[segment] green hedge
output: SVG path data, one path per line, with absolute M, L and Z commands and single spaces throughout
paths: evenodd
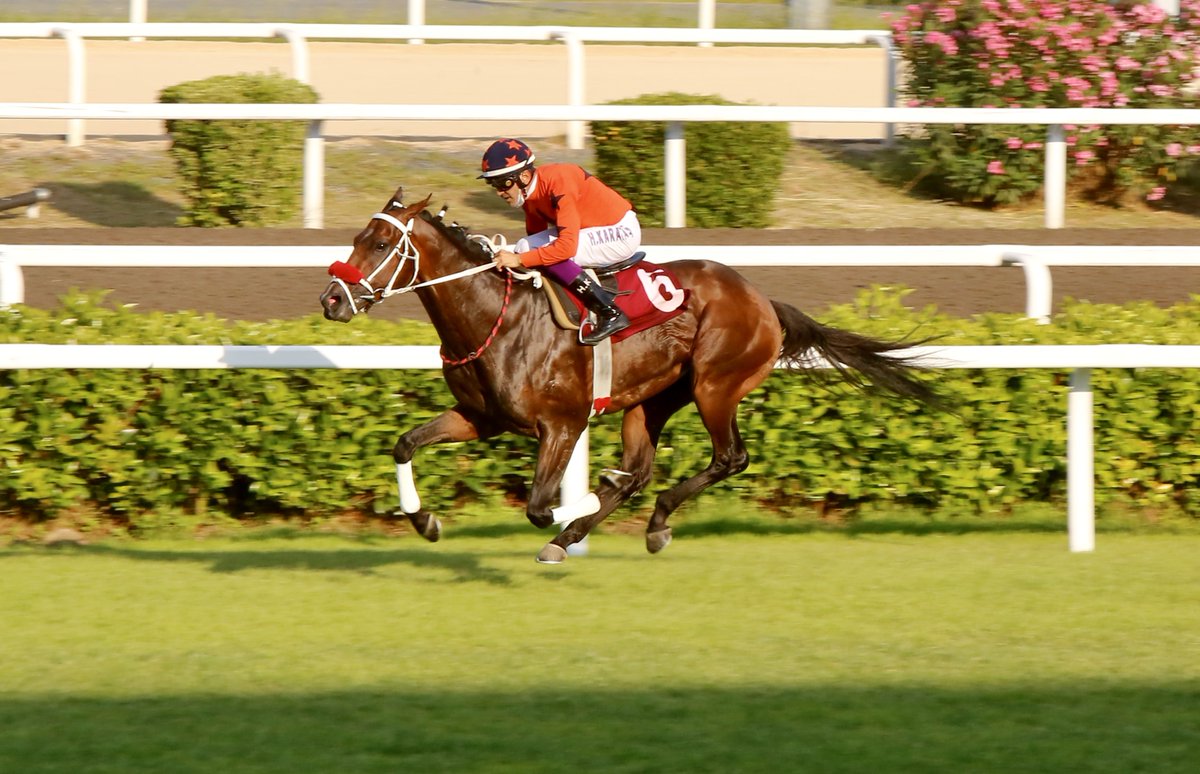
M 36 521 L 67 513 L 91 513 L 139 527 L 270 513 L 314 517 L 391 512 L 397 500 L 390 450 L 399 433 L 438 414 L 452 403 L 438 371 L 276 370 L 195 371 L 65 370 L 0 371 L 0 511 Z M 749 470 L 719 487 L 788 513 L 803 513 L 816 506 L 898 503 L 992 513 L 1022 501 L 1062 500 L 1065 490 L 1066 370 L 990 370 L 929 372 L 941 390 L 961 401 L 956 413 L 933 413 L 830 383 L 827 391 L 796 375 L 775 374 L 743 403 L 741 426 L 753 459 Z M 1095 373 L 1097 500 L 1196 515 L 1200 465 L 1200 375 L 1195 369 L 1161 370 L 1106 369 Z M 372 320 L 341 327 L 315 317 L 291 322 L 230 324 L 209 316 L 148 314 L 105 308 L 98 296 L 74 295 L 54 314 L 19 307 L 0 313 L 0 341 L 53 343 L 326 344 L 435 343 L 429 326 Z M 1048 327 L 1014 315 L 991 315 L 965 320 L 906 310 L 897 292 L 876 289 L 821 316 L 824 322 L 878 336 L 941 335 L 945 344 L 1200 343 L 1200 296 L 1175 308 L 1070 304 Z M 415 467 L 424 501 L 434 512 L 449 512 L 464 501 L 518 495 L 533 473 L 535 446 L 531 440 L 506 436 L 494 442 L 429 448 L 418 455 Z M 704 468 L 711 456 L 707 435 L 690 409 L 667 428 L 654 482 L 634 505 L 645 510 L 662 487 Z M 605 418 L 593 423 L 592 454 L 597 469 L 618 459 L 619 419 Z
M 741 122 L 737 123 L 685 122 L 683 131 L 687 145 L 686 196 L 686 225 L 692 227 L 735 227 L 760 228 L 768 226 L 790 142 L 786 123 Z M 643 226 L 665 226 L 664 175 L 665 123 L 597 121 L 591 123 L 598 176 L 633 202 Z M 615 101 L 609 104 L 685 105 L 738 105 L 714 95 L 693 95 L 671 92 Z
M 298 212 L 305 121 L 226 120 L 168 120 L 165 127 L 172 140 L 170 153 L 178 168 L 189 207 L 180 225 L 215 226 L 260 226 L 284 223 Z M 224 75 L 174 85 L 161 91 L 160 103 L 316 103 L 319 97 L 310 86 L 276 73 Z

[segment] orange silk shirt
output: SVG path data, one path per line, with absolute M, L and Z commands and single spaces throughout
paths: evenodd
M 536 187 L 523 203 L 527 234 L 533 234 L 555 225 L 558 229 L 557 238 L 551 244 L 520 254 L 524 266 L 550 265 L 572 258 L 578 253 L 580 228 L 612 226 L 633 208 L 631 203 L 617 192 L 580 167 L 570 164 L 555 163 L 536 167 Z

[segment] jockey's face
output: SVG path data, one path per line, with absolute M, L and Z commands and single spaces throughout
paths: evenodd
M 525 197 L 524 190 L 529 184 L 532 178 L 532 172 L 527 169 L 521 171 L 514 176 L 508 177 L 489 183 L 501 198 L 512 207 L 519 207 L 523 205 Z

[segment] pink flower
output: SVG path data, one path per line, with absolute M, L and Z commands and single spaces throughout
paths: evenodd
M 1077 166 L 1084 166 L 1095 158 L 1094 152 L 1090 150 L 1080 150 L 1075 153 L 1075 158 Z
M 1137 61 L 1126 55 L 1122 55 L 1116 60 L 1115 65 L 1118 70 L 1130 70 L 1137 69 L 1141 66 Z
M 1171 143 L 1166 145 L 1164 150 L 1169 157 L 1178 157 L 1183 152 L 1183 146 L 1179 143 Z
M 1014 150 L 1019 149 L 1023 146 L 1023 140 L 1018 137 L 1011 137 L 1007 139 L 1006 144 L 1007 148 Z
M 1001 175 L 1005 174 L 1002 162 L 998 160 L 992 160 L 987 166 L 986 171 L 990 174 L 997 175 Z
M 1146 201 L 1155 201 L 1160 200 L 1165 197 L 1166 189 L 1162 186 L 1158 186 L 1151 190 L 1146 196 Z

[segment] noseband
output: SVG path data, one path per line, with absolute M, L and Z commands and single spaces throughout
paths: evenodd
M 360 269 L 342 261 L 334 262 L 329 268 L 328 272 L 345 293 L 355 316 L 372 304 L 380 302 L 389 296 L 415 289 L 420 263 L 420 252 L 412 241 L 413 218 L 405 223 L 388 214 L 381 212 L 372 215 L 372 220 L 378 219 L 390 223 L 399 230 L 401 237 L 384 258 L 365 276 Z M 393 257 L 397 258 L 397 265 L 388 280 L 377 288 L 372 283 Z M 408 284 L 399 288 L 393 287 L 408 260 L 413 262 L 412 276 Z M 367 293 L 356 296 L 350 285 L 361 286 Z M 360 310 L 360 301 L 364 304 Z

